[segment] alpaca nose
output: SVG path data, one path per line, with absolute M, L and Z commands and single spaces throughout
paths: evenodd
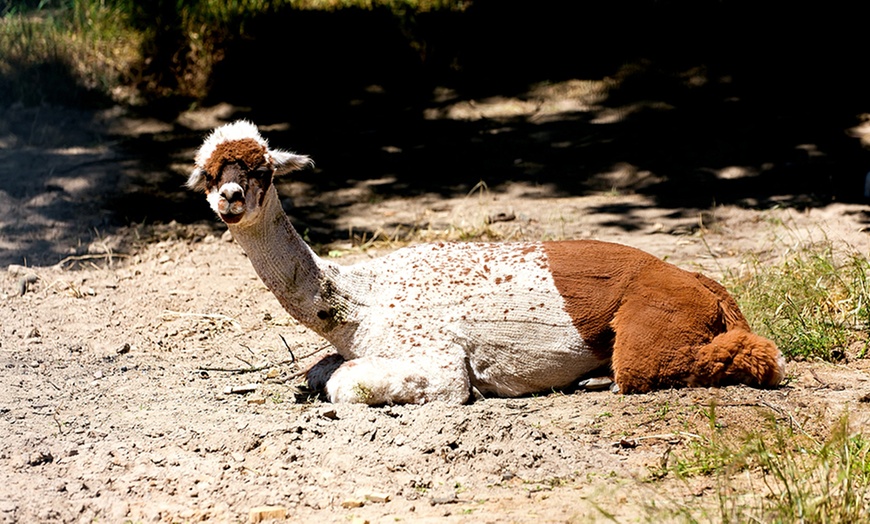
M 243 200 L 244 197 L 242 189 L 238 184 L 225 184 L 220 191 L 220 196 L 226 200 L 231 203 Z
M 244 191 L 240 185 L 234 182 L 230 182 L 222 185 L 218 191 L 212 194 L 214 199 L 212 202 L 213 209 L 226 221 L 228 216 L 239 217 L 245 212 L 245 196 Z

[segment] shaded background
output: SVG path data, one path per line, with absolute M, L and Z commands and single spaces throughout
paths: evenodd
M 109 140 L 117 146 L 103 156 L 78 158 L 71 167 L 52 170 L 52 176 L 100 177 L 93 185 L 120 189 L 73 203 L 60 197 L 43 211 L 53 221 L 86 231 L 148 221 L 214 222 L 201 197 L 182 190 L 179 165 L 188 165 L 205 132 L 186 125 L 180 116 L 189 108 L 231 104 L 225 119 L 245 117 L 267 128 L 271 144 L 313 155 L 319 169 L 297 175 L 316 192 L 327 193 L 366 179 L 390 179 L 377 187 L 378 197 L 389 198 L 425 193 L 464 194 L 482 180 L 493 192 L 515 180 L 550 186 L 555 194 L 575 195 L 612 190 L 650 194 L 658 205 L 676 210 L 726 204 L 763 208 L 774 206 L 822 206 L 832 202 L 864 202 L 864 176 L 870 169 L 870 157 L 852 131 L 868 108 L 863 15 L 858 4 L 813 2 L 808 4 L 713 1 L 526 2 L 473 0 L 460 9 L 342 9 L 323 11 L 282 8 L 221 27 L 206 53 L 212 60 L 204 77 L 198 77 L 188 39 L 178 30 L 179 3 L 160 0 L 143 4 L 137 18 L 148 37 L 140 44 L 144 60 L 126 81 L 139 91 L 139 102 L 123 109 L 127 114 L 164 123 L 152 132 L 115 133 L 104 108 L 117 103 L 69 74 L 68 86 L 25 106 L 52 107 L 62 104 L 86 111 L 52 121 L 44 116 L 43 146 L 72 146 L 63 126 L 82 126 L 84 143 Z M 498 97 L 535 102 L 534 88 L 575 79 L 605 81 L 607 88 L 594 111 L 567 112 L 544 120 L 526 115 L 464 120 L 425 117 L 426 111 Z M 35 176 L 31 186 L 7 183 L 21 172 L 0 167 L 0 183 L 12 197 L 27 200 L 41 191 L 68 192 L 64 185 Z M 626 165 L 645 176 L 616 188 L 603 187 L 600 175 Z M 319 209 L 320 220 L 311 224 L 322 242 L 347 235 L 343 230 L 332 235 L 330 222 L 342 209 Z M 52 153 L 22 148 L 22 155 L 30 151 L 29 173 L 48 172 Z M 8 120 L 32 126 L 33 112 L 24 111 L 6 90 Z M 55 78 L 63 78 L 63 64 L 42 65 L 60 70 Z M 3 259 L 22 258 L 23 248 Z M 87 117 L 101 107 L 103 117 Z M 61 256 L 48 250 L 45 260 Z

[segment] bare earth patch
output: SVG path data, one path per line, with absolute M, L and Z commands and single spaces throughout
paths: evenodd
M 88 190 L 113 184 L 116 169 L 136 169 L 112 147 L 93 145 L 62 157 L 92 164 L 80 179 L 4 184 L 0 197 L 3 248 L 21 250 L 21 243 L 55 242 L 58 256 L 76 255 L 62 264 L 26 267 L 18 260 L 0 275 L 0 477 L 0 522 L 124 522 L 247 521 L 253 507 L 282 506 L 293 521 L 346 522 L 359 518 L 372 522 L 564 522 L 661 520 L 654 507 L 674 507 L 714 492 L 713 480 L 702 476 L 686 482 L 653 478 L 708 425 L 707 410 L 715 403 L 719 423 L 735 434 L 759 428 L 770 417 L 822 438 L 845 410 L 855 426 L 868 422 L 869 362 L 852 358 L 840 364 L 790 363 L 788 384 L 774 391 L 741 388 L 671 390 L 636 396 L 566 392 L 517 399 L 485 399 L 460 407 L 442 405 L 369 407 L 328 404 L 304 394 L 299 373 L 328 353 L 321 340 L 290 318 L 260 282 L 240 248 L 213 223 L 155 225 L 88 237 L 90 229 L 52 232 L 40 210 L 64 200 L 76 212 L 86 212 Z M 633 245 L 685 268 L 699 270 L 717 278 L 742 271 L 749 254 L 773 261 L 796 243 L 824 240 L 865 253 L 870 252 L 866 206 L 837 204 L 800 211 L 785 208 L 760 211 L 730 206 L 674 213 L 637 194 L 561 197 L 549 188 L 516 183 L 498 192 L 481 189 L 456 199 L 432 195 L 372 199 L 371 180 L 352 189 L 312 195 L 302 183 L 290 181 L 279 188 L 297 207 L 333 202 L 344 207 L 336 227 L 348 230 L 348 239 L 322 248 L 343 262 L 383 254 L 404 242 L 474 235 L 502 239 L 595 238 Z M 17 143 L 17 156 L 4 150 L 4 161 L 35 162 L 38 149 Z M 354 231 L 378 232 L 374 243 L 355 237 Z M 24 221 L 11 225 L 10 212 L 18 212 Z M 290 207 L 291 218 L 306 218 Z

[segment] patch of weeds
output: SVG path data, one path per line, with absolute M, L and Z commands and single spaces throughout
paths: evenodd
M 371 388 L 362 384 L 357 383 L 353 388 L 354 394 L 359 401 L 359 402 L 367 404 L 374 398 L 374 394 Z
M 865 521 L 870 505 L 870 441 L 859 431 L 852 431 L 846 415 L 834 425 L 827 440 L 818 440 L 789 425 L 779 423 L 772 417 L 761 430 L 731 438 L 716 428 L 709 437 L 701 437 L 689 442 L 688 452 L 676 458 L 665 472 L 687 481 L 696 476 L 714 476 L 716 480 L 715 506 L 704 503 L 709 497 L 678 501 L 663 505 L 652 503 L 648 509 L 653 520 L 658 520 L 664 511 L 684 522 L 757 522 L 842 524 Z M 715 413 L 711 413 L 711 423 L 715 423 Z
M 841 253 L 835 250 L 829 241 L 789 250 L 779 262 L 773 264 L 756 259 L 750 260 L 749 271 L 742 275 L 729 277 L 727 282 L 734 293 L 746 317 L 759 333 L 774 340 L 788 358 L 817 358 L 830 361 L 841 359 L 846 348 L 855 347 L 858 357 L 864 357 L 870 345 L 870 338 L 867 334 L 870 329 L 870 262 L 867 257 L 858 253 Z
M 657 408 L 655 412 L 656 417 L 661 420 L 664 420 L 670 411 L 671 407 L 669 402 L 665 401 L 664 403 L 660 404 Z

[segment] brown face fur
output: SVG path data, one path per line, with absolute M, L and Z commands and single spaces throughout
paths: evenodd
M 242 165 L 251 171 L 265 164 L 267 149 L 251 138 L 228 141 L 218 144 L 204 167 L 206 172 L 216 178 L 226 163 L 230 162 L 234 162 Z
M 224 222 L 228 224 L 237 224 L 246 217 L 251 218 L 262 204 L 273 177 L 274 170 L 268 162 L 265 148 L 252 139 L 241 139 L 219 143 L 205 165 L 205 188 L 210 204 Z

